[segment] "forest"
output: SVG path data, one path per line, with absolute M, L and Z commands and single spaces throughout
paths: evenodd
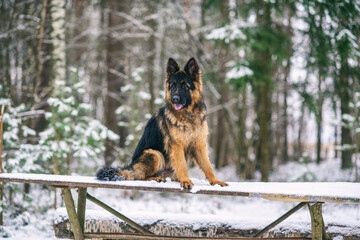
M 207 107 L 209 157 L 212 164 L 224 181 L 360 181 L 359 170 L 360 160 L 360 0 L 171 0 L 142 1 L 132 0 L 0 0 L 0 172 L 65 174 L 94 176 L 101 166 L 120 166 L 128 164 L 148 120 L 165 102 L 166 63 L 171 57 L 183 67 L 192 56 L 198 62 L 202 73 L 204 97 Z M 0 184 L 0 237 L 30 235 L 44 232 L 54 236 L 50 223 L 53 206 L 61 205 L 60 193 L 49 187 L 46 193 L 40 187 Z M 173 211 L 161 196 L 154 198 L 147 195 L 123 193 L 124 201 L 135 203 L 140 210 L 152 199 L 154 208 Z M 343 218 L 351 216 L 353 226 L 358 226 L 359 208 L 351 207 L 335 211 Z M 212 199 L 208 204 L 209 212 L 222 215 L 227 210 L 222 201 Z M 187 209 L 189 213 L 199 213 L 196 197 L 185 200 L 177 196 L 177 209 L 187 200 L 195 206 Z M 260 209 L 257 200 L 252 205 L 243 203 L 235 208 Z M 118 195 L 106 193 L 116 207 L 121 208 Z M 32 209 L 32 215 L 27 215 L 25 209 Z M 29 235 L 26 230 L 27 225 L 31 226 Z M 271 205 L 268 209 L 282 208 Z M 226 200 L 232 207 L 233 202 Z M 339 219 L 334 215 L 330 219 Z
M 174 58 L 183 66 L 190 57 L 195 57 L 200 65 L 204 84 L 204 96 L 208 111 L 210 158 L 216 170 L 231 165 L 243 179 L 254 179 L 256 171 L 260 173 L 262 181 L 268 181 L 269 174 L 280 165 L 291 161 L 319 163 L 328 158 L 338 158 L 342 169 L 353 169 L 355 182 L 360 180 L 358 175 L 360 136 L 360 71 L 360 2 L 355 0 L 338 1 L 276 0 L 196 0 L 192 1 L 86 0 L 0 0 L 0 106 L 3 112 L 2 118 L 0 158 L 2 172 L 34 172 L 64 174 L 75 173 L 93 175 L 98 167 L 128 164 L 147 120 L 164 104 L 165 69 L 168 58 Z

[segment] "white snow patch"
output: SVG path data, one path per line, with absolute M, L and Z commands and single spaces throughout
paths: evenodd
M 247 67 L 243 66 L 239 66 L 238 68 L 233 68 L 228 72 L 226 74 L 226 78 L 229 79 L 236 79 L 244 77 L 244 76 L 253 75 L 253 71 Z

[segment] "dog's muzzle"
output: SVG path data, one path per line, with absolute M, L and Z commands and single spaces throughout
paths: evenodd
M 185 105 L 185 103 L 181 103 L 181 99 L 179 95 L 173 95 L 171 99 L 172 102 L 174 106 L 175 110 L 181 110 Z

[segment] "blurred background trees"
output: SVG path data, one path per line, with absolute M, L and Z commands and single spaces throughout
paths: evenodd
M 4 120 L 4 165 L 7 171 L 22 171 L 68 173 L 84 169 L 92 176 L 100 166 L 128 163 L 147 120 L 164 102 L 165 65 L 168 58 L 172 57 L 182 64 L 192 56 L 199 61 L 203 74 L 205 98 L 208 108 L 210 157 L 217 169 L 231 164 L 243 178 L 253 179 L 257 169 L 261 174 L 261 180 L 268 181 L 269 172 L 290 161 L 315 161 L 319 163 L 326 158 L 338 157 L 342 168 L 352 168 L 357 165 L 359 142 L 359 111 L 360 3 L 356 1 L 320 1 L 200 0 L 193 1 L 83 0 L 34 0 L 28 1 L 0 0 L 0 104 L 7 105 Z

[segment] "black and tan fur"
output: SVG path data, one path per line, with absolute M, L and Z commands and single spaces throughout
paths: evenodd
M 208 127 L 206 119 L 206 108 L 202 93 L 202 81 L 199 67 L 195 59 L 191 58 L 185 66 L 184 70 L 180 70 L 180 68 L 176 61 L 170 58 L 167 65 L 167 75 L 165 84 L 166 96 L 166 105 L 158 110 L 148 122 L 146 126 L 143 134 L 133 155 L 130 165 L 120 168 L 102 168 L 97 174 L 97 178 L 101 180 L 119 180 L 123 179 L 132 180 L 148 180 L 165 181 L 165 177 L 169 177 L 173 180 L 180 181 L 181 187 L 189 190 L 193 185 L 188 175 L 186 160 L 187 162 L 192 158 L 204 173 L 211 185 L 217 184 L 223 186 L 227 186 L 227 184 L 218 180 L 213 171 L 207 153 L 207 143 Z

